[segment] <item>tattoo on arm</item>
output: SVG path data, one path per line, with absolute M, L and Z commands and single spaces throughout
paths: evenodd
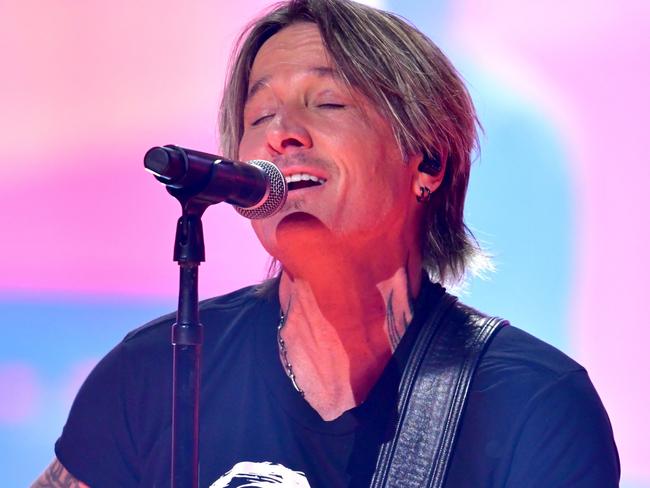
M 89 487 L 72 476 L 63 466 L 59 461 L 55 459 L 40 477 L 32 484 L 31 488 L 89 488 Z

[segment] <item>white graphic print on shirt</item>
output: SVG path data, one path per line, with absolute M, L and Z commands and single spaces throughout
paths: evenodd
M 231 470 L 212 484 L 209 488 L 264 488 L 268 487 L 311 488 L 304 473 L 291 470 L 280 464 L 275 464 L 268 462 L 245 462 L 236 463 Z

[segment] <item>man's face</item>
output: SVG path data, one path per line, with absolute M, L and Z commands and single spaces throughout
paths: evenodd
M 378 243 L 403 242 L 408 246 L 417 233 L 414 225 L 420 217 L 414 191 L 417 165 L 422 156 L 415 155 L 405 162 L 389 125 L 372 106 L 365 96 L 349 90 L 337 76 L 327 55 L 317 27 L 310 23 L 298 23 L 285 28 L 268 40 L 260 49 L 253 63 L 249 85 L 249 93 L 244 112 L 244 130 L 239 149 L 240 160 L 264 159 L 275 162 L 290 181 L 287 203 L 280 212 L 270 218 L 252 222 L 254 229 L 266 249 L 273 255 L 283 260 L 283 254 L 289 250 L 298 251 L 297 246 L 316 245 L 355 246 L 360 249 Z M 295 178 L 310 181 L 292 182 Z

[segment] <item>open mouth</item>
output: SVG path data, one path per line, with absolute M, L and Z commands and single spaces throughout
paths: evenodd
M 316 176 L 305 173 L 297 173 L 286 177 L 287 187 L 289 191 L 306 188 L 323 185 L 327 181 L 323 179 Z

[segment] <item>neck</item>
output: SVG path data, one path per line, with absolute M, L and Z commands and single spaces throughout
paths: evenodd
M 421 281 L 421 260 L 404 255 L 390 263 L 386 252 L 382 259 L 368 259 L 361 262 L 336 256 L 325 263 L 323 259 L 299 268 L 300 273 L 285 269 L 280 280 L 280 302 L 287 319 L 282 333 L 298 384 L 304 391 L 306 400 L 326 419 L 336 418 L 344 411 L 361 403 L 377 380 L 398 344 L 412 318 L 413 312 L 413 299 L 419 292 Z M 373 267 L 367 263 L 382 263 L 382 267 Z
M 330 327 L 344 334 L 361 334 L 374 327 L 377 321 L 388 323 L 394 315 L 410 317 L 413 299 L 419 292 L 421 284 L 421 264 L 419 260 L 415 263 L 407 259 L 404 264 L 382 273 L 374 273 L 372 268 L 364 264 L 357 266 L 351 263 L 343 266 L 339 263 L 320 268 L 313 276 L 293 274 L 287 270 L 281 274 L 279 294 L 282 309 L 286 315 L 305 315 L 306 327 L 315 317 L 326 321 Z

